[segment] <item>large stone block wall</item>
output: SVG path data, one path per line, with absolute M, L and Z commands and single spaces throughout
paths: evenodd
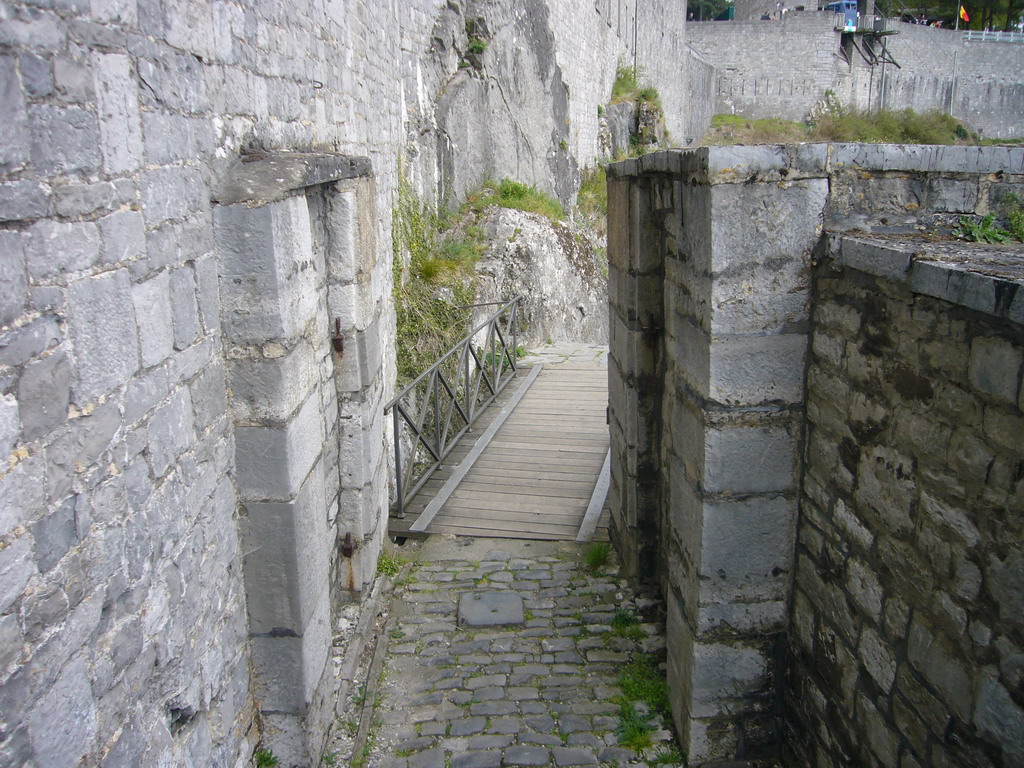
M 353 600 L 370 580 L 384 535 L 387 491 L 381 402 L 386 382 L 382 360 L 383 297 L 372 295 L 373 276 L 385 267 L 374 239 L 373 180 L 356 178 L 288 190 L 283 199 L 262 203 L 251 201 L 215 206 L 214 215 L 221 279 L 230 411 L 235 424 L 237 480 L 241 505 L 240 528 L 256 694 L 262 710 L 265 740 L 281 755 L 317 755 L 333 719 L 338 681 L 327 661 L 331 646 L 334 609 L 339 599 Z M 335 351 L 328 332 L 336 318 L 349 342 L 342 352 Z M 350 536 L 358 548 L 352 558 L 337 556 L 338 544 Z
M 0 450 L 4 461 L 0 479 L 0 764 L 15 766 L 246 765 L 258 740 L 256 709 L 265 709 L 266 740 L 285 765 L 308 764 L 335 706 L 323 686 L 334 601 L 371 580 L 386 507 L 380 403 L 389 380 L 390 200 L 404 117 L 396 80 L 428 40 L 435 3 L 337 4 L 122 2 L 0 5 L 0 72 L 7 125 L 0 146 Z M 374 177 L 358 208 L 364 221 L 335 235 L 361 237 L 359 259 L 348 266 L 318 258 L 304 194 L 262 207 L 213 205 L 215 191 L 241 149 L 300 149 L 323 146 L 372 159 Z M 297 272 L 260 271 L 258 248 L 231 266 L 222 259 L 227 210 L 245 209 L 248 224 L 265 212 L 291 249 Z M 267 669 L 303 663 L 302 689 L 280 709 L 306 717 L 306 744 L 294 747 L 270 714 L 295 680 L 275 684 Z M 250 562 L 287 563 L 297 567 L 276 574 L 297 599 L 263 612 L 250 598 L 264 587 Z M 304 505 L 310 511 L 290 553 L 286 528 L 257 531 L 277 510 Z M 344 363 L 334 363 L 327 344 L 337 315 L 350 342 Z M 258 646 L 283 633 L 282 643 L 307 643 L 300 653 L 262 655 Z M 349 530 L 362 545 L 351 562 L 339 557 L 335 538 Z M 315 642 L 289 637 L 290 619 L 319 626 Z M 337 207 L 359 189 L 330 189 Z
M 610 382 L 612 453 L 612 529 L 629 575 L 653 582 L 664 594 L 668 619 L 670 693 L 677 730 L 691 762 L 771 754 L 777 745 L 781 720 L 775 680 L 782 672 L 788 580 L 797 507 L 798 456 L 800 452 L 802 388 L 812 252 L 820 237 L 828 186 L 825 176 L 826 145 L 809 145 L 800 149 L 720 148 L 658 153 L 612 166 L 609 187 L 609 281 L 611 301 Z
M 486 13 L 481 4 L 410 0 L 399 3 L 226 0 L 71 0 L 59 3 L 0 3 L 0 82 L 6 123 L 0 141 L 0 745 L 3 765 L 243 765 L 260 739 L 287 765 L 309 764 L 332 714 L 330 667 L 326 663 L 334 606 L 371 582 L 387 519 L 386 430 L 381 410 L 394 378 L 390 215 L 400 156 L 433 153 L 410 116 L 414 104 L 435 102 L 443 90 L 429 66 L 442 14 L 456 14 L 459 40 L 466 40 L 466 13 Z M 631 27 L 636 2 L 578 3 L 553 21 L 548 5 L 525 17 L 520 4 L 493 3 L 495 20 L 543 26 L 527 32 L 576 68 L 572 79 L 589 103 L 560 88 L 576 112 L 560 111 L 559 91 L 534 101 L 546 121 L 532 121 L 522 166 L 541 169 L 544 184 L 571 186 L 571 150 L 582 152 Z M 567 32 L 600 25 L 607 64 L 595 78 Z M 311 151 L 320 159 L 363 158 L 360 173 L 292 173 L 296 151 Z M 224 181 L 269 159 L 285 166 L 274 195 Z M 463 166 L 496 149 L 501 135 L 479 132 L 485 150 L 451 154 Z M 579 147 L 561 148 L 566 115 L 583 122 Z M 353 559 L 340 557 L 337 542 L 350 532 L 357 546 Z M 346 342 L 343 356 L 329 343 L 337 319 Z M 446 50 L 445 66 L 457 70 L 461 52 Z M 485 80 L 496 95 L 509 83 Z M 508 125 L 523 116 L 513 101 Z M 536 94 L 537 83 L 508 93 Z M 600 97 L 583 86 L 599 79 Z
M 629 578 L 661 589 L 668 618 L 668 677 L 675 724 L 691 764 L 723 764 L 775 754 L 782 744 L 789 765 L 1014 765 L 1020 760 L 1019 613 L 1010 584 L 1020 581 L 1021 435 L 1022 300 L 1019 288 L 1019 252 L 965 254 L 949 241 L 934 259 L 913 262 L 920 245 L 850 244 L 841 231 L 901 238 L 929 231 L 960 214 L 991 211 L 1008 191 L 1020 194 L 1024 157 L 1020 149 L 865 145 L 800 145 L 665 152 L 614 165 L 609 173 L 611 529 Z M 841 251 L 845 272 L 813 265 Z
M 791 712 L 786 761 L 791 765 L 1010 766 L 1024 762 L 1024 700 L 1020 699 L 1022 540 L 1024 436 L 1020 380 L 1024 349 L 1024 315 L 1017 305 L 1012 321 L 1005 305 L 990 303 L 990 313 L 926 294 L 945 293 L 954 273 L 940 264 L 918 263 L 909 270 L 910 252 L 849 239 L 817 269 L 807 399 L 807 461 L 803 483 L 792 609 L 792 657 L 787 694 Z M 991 291 L 1018 287 L 977 275 L 975 282 Z

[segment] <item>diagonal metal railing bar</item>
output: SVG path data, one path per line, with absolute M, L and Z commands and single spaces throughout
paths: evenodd
M 518 313 L 520 301 L 519 297 L 509 301 L 491 303 L 501 308 L 438 359 L 429 369 L 421 374 L 385 406 L 385 415 L 390 411 L 393 417 L 395 455 L 395 493 L 393 507 L 398 517 L 403 517 L 408 503 L 423 486 L 485 409 L 517 374 Z M 483 334 L 483 343 L 478 346 L 474 341 Z
M 402 417 L 410 427 L 414 436 L 416 437 L 417 441 L 422 443 L 425 448 L 433 454 L 440 461 L 440 456 L 434 452 L 433 446 L 423 437 L 421 428 L 417 428 L 413 423 L 404 408 L 396 404 L 396 408 L 400 413 Z
M 458 401 L 457 389 L 453 390 L 446 379 L 442 374 L 440 379 L 445 388 L 449 397 L 449 402 L 446 411 L 444 428 L 444 432 L 447 434 L 451 428 L 452 418 L 457 411 L 464 421 L 468 424 L 470 420 L 469 416 L 464 412 L 461 405 Z M 459 365 L 460 372 L 462 367 Z

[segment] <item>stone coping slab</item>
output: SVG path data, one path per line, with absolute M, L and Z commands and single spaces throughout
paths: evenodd
M 909 236 L 892 237 L 836 235 L 831 238 L 830 255 L 835 263 L 906 285 L 914 292 L 934 297 L 993 316 L 1024 325 L 1024 244 L 995 245 Z
M 849 143 L 795 143 L 789 144 L 720 146 L 665 150 L 610 164 L 607 171 L 610 178 L 624 178 L 653 173 L 675 174 L 710 184 L 747 183 L 754 181 L 790 181 L 803 178 L 819 178 L 844 169 L 852 169 L 876 172 L 907 172 L 953 174 L 993 174 L 1024 175 L 1024 147 L 991 147 Z
M 314 153 L 279 151 L 245 153 L 229 167 L 213 195 L 213 201 L 226 205 L 247 202 L 269 202 L 281 199 L 295 190 L 319 184 L 371 175 L 371 161 L 364 157 L 355 157 L 331 153 Z

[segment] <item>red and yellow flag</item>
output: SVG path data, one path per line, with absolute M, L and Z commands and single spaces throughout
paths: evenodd
M 960 4 L 959 9 L 959 14 L 961 19 L 965 22 L 969 23 L 970 19 L 968 15 L 964 6 Z

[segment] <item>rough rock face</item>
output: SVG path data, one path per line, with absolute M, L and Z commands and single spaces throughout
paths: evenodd
M 612 159 L 633 154 L 636 150 L 653 151 L 668 144 L 664 113 L 659 107 L 650 104 L 631 101 L 625 101 L 605 106 L 599 121 L 598 143 L 603 156 Z
M 523 297 L 520 343 L 526 346 L 551 340 L 605 344 L 608 335 L 607 284 L 588 239 L 570 224 L 551 222 L 540 215 L 505 209 L 495 209 L 486 215 L 483 226 L 492 245 L 476 267 L 480 277 L 480 302 L 497 301 L 519 295 Z M 480 312 L 481 320 L 490 309 L 484 308 Z
M 609 105 L 604 108 L 604 113 L 599 120 L 599 146 L 604 156 L 612 159 L 629 153 L 631 137 L 637 132 L 637 108 L 634 102 L 627 101 Z
M 529 0 L 514 4 L 466 1 L 450 3 L 438 13 L 433 32 L 430 54 L 424 62 L 416 105 L 410 109 L 409 136 L 416 174 L 425 188 L 436 184 L 436 199 L 447 202 L 463 200 L 466 193 L 490 178 L 509 178 L 535 185 L 567 204 L 572 202 L 578 173 L 576 162 L 568 150 L 569 129 L 568 90 L 555 57 L 555 43 L 546 2 Z

